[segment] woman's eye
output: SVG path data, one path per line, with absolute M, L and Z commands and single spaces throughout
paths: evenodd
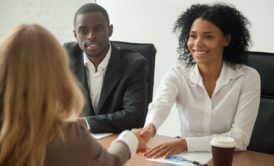
M 196 38 L 196 35 L 194 34 L 190 34 L 189 37 L 192 38 Z
M 211 35 L 205 35 L 205 39 L 211 39 L 215 37 Z

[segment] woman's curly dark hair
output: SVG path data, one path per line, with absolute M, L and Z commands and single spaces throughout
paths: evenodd
M 233 6 L 221 3 L 218 3 L 213 5 L 201 4 L 197 4 L 193 5 L 180 15 L 175 23 L 173 30 L 175 32 L 179 32 L 179 44 L 178 51 L 182 59 L 189 63 L 195 63 L 192 56 L 189 51 L 187 45 L 190 30 L 193 23 L 197 18 L 200 18 L 211 22 L 221 30 L 225 36 L 230 35 L 231 39 L 229 45 L 224 48 L 223 60 L 228 62 L 232 64 L 241 64 L 245 60 L 250 40 L 250 36 L 249 31 L 246 26 L 250 23 L 249 22 L 246 17 L 245 17 Z

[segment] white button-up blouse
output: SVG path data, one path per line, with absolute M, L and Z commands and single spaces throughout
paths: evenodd
M 249 143 L 252 131 L 258 112 L 260 97 L 260 76 L 256 70 L 250 67 L 243 65 L 232 66 L 224 63 L 211 98 L 209 97 L 203 84 L 203 80 L 199 72 L 197 64 L 187 64 L 182 62 L 171 69 L 163 76 L 153 101 L 149 106 L 149 110 L 145 124 L 151 123 L 155 125 L 156 129 L 162 124 L 170 112 L 172 106 L 175 102 L 180 118 L 181 130 L 181 136 L 187 140 L 188 151 L 211 151 L 210 140 L 215 135 L 227 135 L 233 137 L 236 142 L 236 148 L 239 150 L 245 150 Z

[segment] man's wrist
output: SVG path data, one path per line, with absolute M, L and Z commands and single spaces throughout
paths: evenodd
M 87 129 L 90 130 L 91 129 L 89 124 L 86 118 L 84 117 L 82 118 L 84 119 Z

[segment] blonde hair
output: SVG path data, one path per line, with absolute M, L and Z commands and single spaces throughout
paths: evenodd
M 44 162 L 47 144 L 57 138 L 64 138 L 64 128 L 67 121 L 75 121 L 82 110 L 83 102 L 83 97 L 73 76 L 69 69 L 68 57 L 66 52 L 52 34 L 40 25 L 34 24 L 24 24 L 15 27 L 11 33 L 6 36 L 0 44 L 0 143 L 0 165 L 11 166 L 27 165 L 32 166 L 41 166 Z

